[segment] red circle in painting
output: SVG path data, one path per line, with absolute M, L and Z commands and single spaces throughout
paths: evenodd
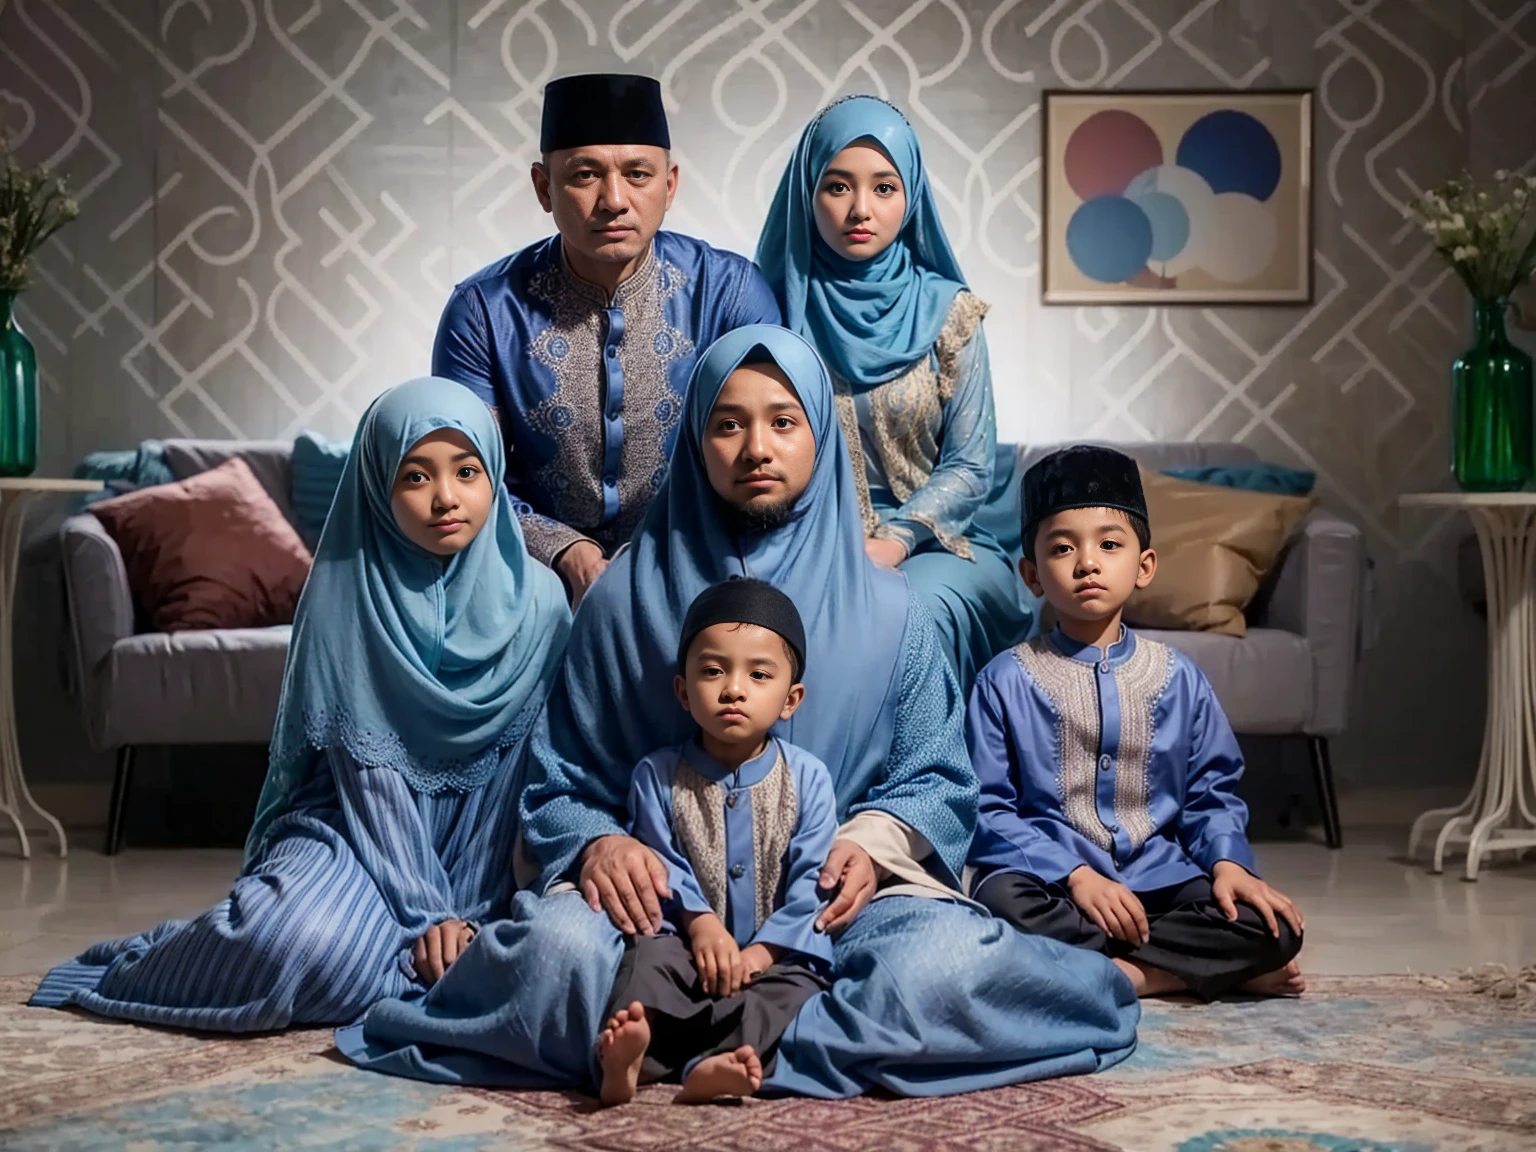
M 1162 147 L 1152 128 L 1141 118 L 1129 112 L 1111 109 L 1095 113 L 1081 123 L 1068 139 L 1063 158 L 1063 169 L 1069 185 L 1084 200 L 1110 195 L 1120 195 L 1136 176 L 1163 163 Z

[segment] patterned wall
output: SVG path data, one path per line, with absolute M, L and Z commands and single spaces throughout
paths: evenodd
M 1378 562 L 1382 641 L 1371 658 L 1363 715 L 1340 766 L 1357 779 L 1464 777 L 1478 732 L 1476 688 L 1444 693 L 1443 671 L 1478 685 L 1481 636 L 1448 582 L 1457 521 L 1395 512 L 1397 493 L 1443 482 L 1447 363 L 1466 340 L 1464 295 L 1401 216 L 1406 198 L 1463 165 L 1531 169 L 1536 147 L 1528 96 L 1536 73 L 1536 4 L 1516 0 L 255 0 L 0 0 L 0 108 L 26 154 L 71 172 L 85 214 L 41 260 L 40 283 L 20 312 L 45 364 L 46 464 L 62 471 L 86 451 L 154 435 L 285 436 L 307 427 L 340 433 L 383 386 L 426 368 L 437 311 L 455 279 L 548 230 L 528 185 L 542 83 L 568 71 L 624 68 L 662 77 L 684 180 L 669 225 L 748 253 L 793 139 L 816 107 L 847 91 L 874 91 L 899 103 L 919 128 L 951 236 L 976 290 L 995 305 L 989 325 L 1002 434 L 1022 440 L 1074 437 L 1242 439 L 1273 459 L 1318 470 L 1325 502 L 1365 526 Z M 1039 302 L 1039 91 L 1045 87 L 1316 87 L 1316 303 L 1288 308 L 1044 308 Z

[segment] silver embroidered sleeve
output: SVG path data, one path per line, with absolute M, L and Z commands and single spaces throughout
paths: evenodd
M 519 505 L 518 518 L 528 553 L 535 559 L 547 566 L 552 567 L 559 554 L 574 543 L 591 538 L 578 530 L 551 518 L 535 512 L 526 505 Z
M 909 533 L 915 545 L 936 536 L 944 544 L 964 536 L 989 494 L 993 480 L 996 439 L 996 422 L 989 361 L 983 332 L 979 326 L 956 360 L 957 385 L 944 407 L 938 461 L 927 483 L 915 492 L 886 523 L 887 534 L 895 537 L 897 530 Z

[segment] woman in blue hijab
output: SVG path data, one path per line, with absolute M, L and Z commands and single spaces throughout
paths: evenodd
M 510 896 L 516 798 L 526 734 L 544 701 L 570 627 L 559 578 L 528 558 L 503 482 L 503 442 L 489 410 L 468 391 L 447 381 L 424 377 L 385 392 L 364 414 L 297 610 L 266 781 L 248 842 L 246 865 L 225 901 L 193 920 L 166 922 L 149 932 L 101 944 L 47 974 L 32 1004 L 66 1006 L 146 1023 L 235 1032 L 348 1021 L 382 997 L 418 993 L 452 961 L 482 919 L 504 914 Z
M 1026 638 L 1034 617 L 1003 546 L 976 521 L 992 494 L 996 431 L 989 362 L 980 323 L 988 307 L 968 291 L 941 224 L 914 130 L 893 106 L 872 96 L 855 96 L 826 107 L 805 129 L 783 176 L 758 245 L 757 260 L 784 310 L 787 325 L 813 343 L 832 370 L 838 415 L 851 454 L 868 554 L 878 565 L 900 567 L 938 625 L 942 645 L 967 692 L 977 671 L 998 652 Z
M 634 764 L 650 750 L 688 739 L 693 724 L 672 695 L 677 643 L 689 604 L 702 590 L 734 575 L 762 578 L 786 593 L 804 616 L 807 645 L 805 702 L 776 733 L 822 759 L 831 771 L 841 828 L 833 853 L 865 855 L 882 881 L 876 897 L 835 940 L 835 988 L 809 1002 L 786 1033 L 765 1091 L 839 1098 L 881 1088 L 913 1096 L 950 1093 L 1105 1067 L 1131 1051 L 1139 1008 L 1129 984 L 1106 959 L 1010 930 L 962 897 L 957 884 L 974 829 L 978 789 L 963 737 L 964 702 L 926 611 L 901 578 L 866 559 L 855 478 L 838 427 L 830 381 L 814 349 L 785 328 L 753 325 L 728 333 L 706 351 L 695 368 L 672 466 L 636 537 L 581 603 L 567 656 L 532 742 L 521 826 L 535 881 L 515 899 L 513 918 L 485 928 L 453 970 L 422 1000 L 386 1000 L 337 1036 L 341 1051 L 365 1067 L 424 1079 L 514 1087 L 596 1087 L 594 1048 L 623 948 L 618 929 L 571 889 L 593 844 L 624 835 L 626 797 Z M 716 413 L 716 401 L 738 367 L 781 373 L 797 411 L 768 406 L 778 419 L 809 424 L 815 454 L 805 489 L 773 517 L 751 518 L 712 481 L 706 460 L 712 436 L 751 417 Z

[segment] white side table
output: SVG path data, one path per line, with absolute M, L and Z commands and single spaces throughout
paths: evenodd
M 32 497 L 47 493 L 87 493 L 101 490 L 102 483 L 90 480 L 27 478 L 0 478 L 0 810 L 15 826 L 22 858 L 30 857 L 30 846 L 22 817 L 26 809 L 41 817 L 57 837 L 60 857 L 67 856 L 67 840 L 58 820 L 39 806 L 31 795 L 24 778 L 17 739 L 14 696 L 13 611 L 20 547 L 26 507 Z
M 1536 492 L 1508 493 L 1446 493 L 1406 495 L 1399 500 L 1402 507 L 1463 509 L 1474 522 L 1481 551 L 1487 598 L 1488 640 L 1488 685 L 1484 735 L 1477 777 L 1468 797 L 1457 807 L 1426 811 L 1413 824 L 1408 849 L 1409 858 L 1414 858 L 1421 837 L 1438 821 L 1442 823 L 1435 844 L 1433 872 L 1441 872 L 1447 846 L 1466 845 L 1466 879 L 1476 881 L 1482 857 L 1491 852 L 1536 847 L 1536 662 Z

